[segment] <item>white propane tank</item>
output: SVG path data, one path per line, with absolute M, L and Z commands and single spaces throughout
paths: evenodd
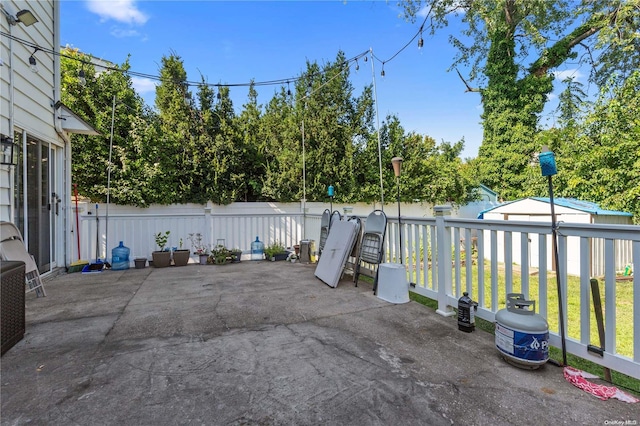
M 549 335 L 548 324 L 545 318 L 535 312 L 535 301 L 526 301 L 523 294 L 515 293 L 508 293 L 506 299 L 506 308 L 501 310 L 496 313 L 495 343 L 498 350 L 505 360 L 515 366 L 528 369 L 536 369 L 548 361 L 549 355 L 548 341 Z

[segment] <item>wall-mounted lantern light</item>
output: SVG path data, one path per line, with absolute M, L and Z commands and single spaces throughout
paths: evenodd
M 0 139 L 0 164 L 5 165 L 16 165 L 17 157 L 15 153 L 16 149 L 16 145 L 10 137 L 2 135 Z

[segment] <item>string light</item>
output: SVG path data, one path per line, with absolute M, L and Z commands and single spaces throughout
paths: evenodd
M 290 82 L 288 80 L 287 82 L 287 95 L 290 96 L 291 96 L 290 85 L 289 86 Z
M 10 34 L 0 31 L 0 35 L 5 36 L 24 45 L 35 49 L 34 54 L 39 50 L 61 57 L 102 68 L 108 71 L 120 72 L 127 75 L 137 77 L 163 82 L 165 80 L 160 76 L 128 70 L 124 70 L 115 66 L 109 66 L 77 58 L 54 50 L 41 47 L 31 42 L 19 38 Z M 290 94 L 289 85 L 291 81 L 295 82 L 300 80 L 303 76 L 281 79 L 255 82 L 228 84 L 211 84 L 199 82 L 192 82 L 186 81 L 185 85 L 218 87 L 217 100 L 221 99 L 220 87 L 239 87 L 258 86 L 283 85 L 286 81 L 288 88 L 287 94 Z M 424 25 L 431 14 L 431 10 L 429 10 L 419 30 L 406 45 L 401 48 L 393 55 L 389 59 L 383 60 L 377 57 L 371 52 L 372 58 L 379 61 L 384 65 L 380 75 L 385 76 L 384 64 L 391 61 L 409 45 L 415 38 L 419 36 L 418 45 L 419 49 L 423 47 L 424 43 L 422 36 Z M 345 61 L 345 63 L 355 62 L 355 68 L 357 72 L 359 68 L 358 59 L 363 58 L 364 62 L 368 62 L 368 57 L 365 55 L 370 52 L 368 50 L 360 54 Z M 32 53 L 29 59 L 30 68 L 34 72 L 38 72 L 37 62 Z M 82 85 L 86 84 L 86 79 L 83 68 L 79 73 L 79 80 Z M 308 88 L 311 89 L 311 82 L 309 82 Z M 91 55 L 82 54 L 86 57 Z
M 86 78 L 85 73 L 83 67 L 79 72 L 79 77 L 78 79 L 81 86 L 85 86 L 86 84 Z

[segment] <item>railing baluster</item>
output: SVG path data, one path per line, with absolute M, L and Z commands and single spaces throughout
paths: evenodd
M 605 348 L 607 352 L 617 354 L 616 341 L 616 286 L 614 250 L 614 244 L 612 239 L 607 238 L 604 243 L 605 255 L 605 262 L 604 266 L 605 270 Z
M 581 237 L 580 240 L 580 320 L 580 342 L 586 345 L 590 344 L 590 320 L 591 306 L 590 289 L 589 258 L 589 239 L 585 237 Z

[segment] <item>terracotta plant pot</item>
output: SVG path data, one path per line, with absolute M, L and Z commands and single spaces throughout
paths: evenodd
M 175 266 L 185 266 L 188 264 L 190 257 L 190 251 L 188 250 L 177 250 L 173 252 L 174 267 Z
M 168 267 L 171 263 L 171 252 L 167 251 L 153 251 L 152 254 L 153 262 L 153 266 L 156 268 Z

